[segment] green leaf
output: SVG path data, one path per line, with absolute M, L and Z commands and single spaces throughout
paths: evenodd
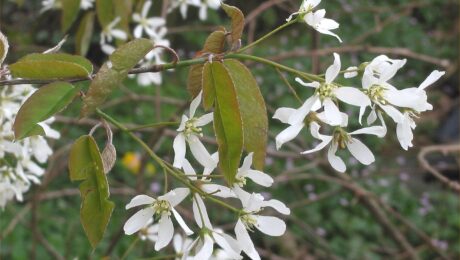
M 15 63 L 9 66 L 11 72 L 13 76 L 28 79 L 62 79 L 88 77 L 92 72 L 93 68 L 91 62 L 81 56 L 59 53 L 40 54 L 36 53 L 37 54 L 30 54 L 22 58 Z
M 152 50 L 154 46 L 150 40 L 144 39 L 137 39 L 120 46 L 109 58 L 110 61 L 105 63 L 96 75 L 91 83 L 88 91 L 83 101 L 83 106 L 81 112 L 81 117 L 84 117 L 92 113 L 98 106 L 102 104 L 115 88 L 117 88 L 127 76 L 130 69 L 132 69 L 146 54 Z
M 38 123 L 42 122 L 64 109 L 73 99 L 79 90 L 80 89 L 67 82 L 54 82 L 40 88 L 30 96 L 20 108 L 16 116 L 13 128 L 16 141 L 26 137 L 40 134 L 41 135 L 45 134 L 42 128 Z
M 243 144 L 243 132 L 241 115 L 239 109 L 236 90 L 231 78 L 227 70 L 221 62 L 214 62 L 210 64 L 212 81 L 216 94 L 216 102 L 214 114 L 214 127 L 216 134 L 218 144 L 219 158 L 219 166 L 224 175 L 227 182 L 231 185 L 234 183 L 235 178 L 241 159 Z
M 118 48 L 111 54 L 109 58 L 112 64 L 112 69 L 119 71 L 127 71 L 133 68 L 146 54 L 152 50 L 154 46 L 152 41 L 147 39 L 139 38 L 124 44 Z
M 204 65 L 202 81 L 203 97 L 203 106 L 206 111 L 210 110 L 213 107 L 216 96 L 214 85 L 211 68 L 211 62 L 210 64 L 209 62 Z
M 76 53 L 85 57 L 87 53 L 91 42 L 92 32 L 93 34 L 94 23 L 95 13 L 91 11 L 85 14 L 80 23 L 75 37 Z
M 86 135 L 76 140 L 71 149 L 69 159 L 69 171 L 71 180 L 84 180 L 79 186 L 82 199 L 80 214 L 81 221 L 86 235 L 89 240 L 91 245 L 94 249 L 103 237 L 112 213 L 115 206 L 113 202 L 109 201 L 109 188 L 106 176 L 103 170 L 103 166 L 100 152 L 93 137 Z
M 2 32 L 0 32 L 0 64 L 1 66 L 3 62 L 7 55 L 9 46 L 7 38 L 6 38 Z
M 204 47 L 202 51 L 204 53 L 213 53 L 218 54 L 223 52 L 226 38 L 226 32 L 224 31 L 213 31 L 208 37 L 205 42 Z
M 99 23 L 102 28 L 103 29 L 115 19 L 114 10 L 114 3 L 110 0 L 96 0 L 96 8 L 97 16 Z
M 187 84 L 187 89 L 192 97 L 194 98 L 198 95 L 202 88 L 203 65 L 204 64 L 198 64 L 196 65 L 192 65 L 189 70 Z
M 239 43 L 239 39 L 240 41 L 244 28 L 245 22 L 244 18 L 244 14 L 236 7 L 224 4 L 221 4 L 222 8 L 231 19 L 231 33 L 232 45 L 240 44 Z
M 77 17 L 80 9 L 80 4 L 81 0 L 61 0 L 62 7 L 61 26 L 61 30 L 62 32 L 66 32 L 71 26 Z
M 243 124 L 244 142 L 244 147 L 247 152 L 254 152 L 254 159 L 253 163 L 256 169 L 262 170 L 265 161 L 268 129 L 268 120 L 265 102 L 258 85 L 252 74 L 247 67 L 237 60 L 231 59 L 227 59 L 223 62 L 229 72 L 237 93 L 239 106 Z

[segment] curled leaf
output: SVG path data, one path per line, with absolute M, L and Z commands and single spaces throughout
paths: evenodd
M 244 28 L 245 23 L 244 18 L 244 14 L 236 7 L 225 4 L 221 3 L 222 8 L 231 19 L 231 41 L 233 46 L 235 46 L 239 44 L 241 39 Z
M 109 200 L 109 188 L 106 176 L 104 172 L 101 155 L 94 139 L 90 135 L 85 135 L 76 140 L 71 149 L 69 159 L 69 168 L 70 178 L 72 181 L 79 180 L 83 180 L 79 187 L 82 200 L 80 212 L 80 217 L 85 233 L 89 240 L 92 247 L 95 248 L 102 239 L 114 208 L 115 206 L 113 202 Z

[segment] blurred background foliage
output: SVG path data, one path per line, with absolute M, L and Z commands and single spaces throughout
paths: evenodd
M 393 125 L 384 140 L 369 138 L 365 140 L 377 156 L 375 165 L 364 167 L 349 157 L 347 175 L 339 175 L 332 170 L 321 153 L 305 157 L 297 153 L 312 143 L 306 132 L 279 152 L 274 149 L 274 136 L 284 127 L 274 120 L 270 121 L 269 154 L 265 171 L 276 179 L 272 189 L 249 187 L 286 202 L 293 211 L 287 218 L 288 232 L 281 238 L 264 237 L 254 234 L 262 256 L 267 259 L 405 259 L 410 256 L 393 236 L 400 234 L 421 259 L 458 259 L 460 255 L 460 216 L 458 195 L 444 186 L 421 166 L 417 158 L 421 149 L 428 146 L 458 144 L 459 75 L 458 70 L 459 33 L 459 1 L 439 0 L 327 0 L 321 4 L 328 16 L 342 24 L 337 33 L 345 40 L 341 46 L 333 37 L 321 36 L 302 24 L 292 26 L 254 49 L 253 53 L 305 71 L 321 74 L 332 61 L 332 52 L 341 53 L 343 68 L 370 60 L 381 53 L 394 58 L 407 58 L 408 62 L 393 81 L 400 88 L 418 86 L 433 69 L 446 70 L 446 76 L 429 90 L 429 98 L 435 109 L 423 115 L 415 132 L 415 147 L 406 152 L 398 146 Z M 78 120 L 79 102 L 74 102 L 71 107 L 58 117 L 54 125 L 64 137 L 52 144 L 56 152 L 49 162 L 42 186 L 34 186 L 23 203 L 11 203 L 0 214 L 0 259 L 98 259 L 108 255 L 110 259 L 152 257 L 167 253 L 155 253 L 151 242 L 139 242 L 129 249 L 136 237 L 123 235 L 122 226 L 131 213 L 123 207 L 133 195 L 138 193 L 161 194 L 165 180 L 163 174 L 126 135 L 115 133 L 114 144 L 118 150 L 117 164 L 108 177 L 116 207 L 103 242 L 93 252 L 84 234 L 79 220 L 80 198 L 77 184 L 69 181 L 67 167 L 68 146 L 79 136 L 87 133 L 96 122 L 94 118 Z M 163 85 L 144 88 L 137 86 L 135 80 L 127 80 L 103 107 L 106 112 L 129 125 L 178 120 L 190 101 L 186 89 L 187 69 L 163 72 Z M 41 1 L 30 0 L 16 1 L 0 0 L 0 29 L 8 36 L 11 47 L 6 63 L 11 63 L 27 53 L 42 51 L 56 44 L 64 36 L 60 30 L 60 10 L 40 14 Z M 209 10 L 208 21 L 199 21 L 196 9 L 190 8 L 188 20 L 183 20 L 177 10 L 167 16 L 168 38 L 182 59 L 192 58 L 201 47 L 206 37 L 216 26 L 229 24 L 222 11 Z M 241 1 L 225 1 L 240 8 L 248 18 L 243 44 L 254 40 L 281 24 L 288 15 L 297 10 L 300 0 Z M 250 63 L 266 100 L 270 118 L 277 107 L 298 105 L 278 73 L 271 68 Z M 144 130 L 138 134 L 166 159 L 172 160 L 173 128 Z M 438 153 L 428 155 L 428 162 L 453 181 L 459 179 L 458 156 Z M 106 57 L 102 54 L 97 33 L 93 36 L 87 57 L 99 66 Z M 226 229 L 232 230 L 235 217 L 216 208 L 209 213 Z M 82 13 L 68 33 L 69 38 L 62 51 L 75 53 L 74 38 Z M 291 75 L 284 75 L 304 99 L 312 94 L 295 83 Z M 152 12 L 161 16 L 162 1 L 154 1 Z M 102 130 L 95 134 L 102 146 L 105 139 Z M 207 138 L 211 152 L 216 150 L 213 139 Z M 354 80 L 345 83 L 359 86 L 360 81 Z M 193 218 L 182 206 L 185 218 Z M 95 32 L 101 30 L 95 25 Z

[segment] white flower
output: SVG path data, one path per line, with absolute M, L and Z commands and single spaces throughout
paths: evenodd
M 336 37 L 340 42 L 342 42 L 341 38 L 337 35 L 330 31 L 339 28 L 339 24 L 335 21 L 331 19 L 325 18 L 326 10 L 322 9 L 316 11 L 312 11 L 316 6 L 320 4 L 321 0 L 304 0 L 301 5 L 299 11 L 292 14 L 285 21 L 290 21 L 294 15 L 298 15 L 309 25 L 314 28 L 318 32 Z
M 213 228 L 211 223 L 204 203 L 200 195 L 196 194 L 195 193 L 193 203 L 193 212 L 195 220 L 197 224 L 202 230 L 203 235 L 199 236 L 190 246 L 190 250 L 198 244 L 201 244 L 201 247 L 198 246 L 197 252 L 193 259 L 199 260 L 204 259 L 202 260 L 209 259 L 212 255 L 214 242 L 221 248 L 233 259 L 243 259 L 240 255 L 241 250 L 237 243 L 235 239 L 227 234 L 225 234 L 222 230 Z
M 253 158 L 253 152 L 250 152 L 245 158 L 241 167 L 239 168 L 237 173 L 235 182 L 241 187 L 243 187 L 246 183 L 246 178 L 249 178 L 259 185 L 266 187 L 270 187 L 273 183 L 273 178 L 272 178 L 267 174 L 263 172 L 256 170 L 251 169 L 252 162 Z
M 86 10 L 92 8 L 94 3 L 94 0 L 81 0 L 80 4 L 80 8 L 83 10 Z
M 270 207 L 282 214 L 286 215 L 290 215 L 290 209 L 288 208 L 280 201 L 272 199 L 267 201 L 266 202 L 261 194 L 253 193 L 251 194 L 243 190 L 238 185 L 234 185 L 234 190 L 241 202 L 243 207 L 242 211 L 243 211 L 236 224 L 235 228 L 235 232 L 238 243 L 242 250 L 253 260 L 260 259 L 260 257 L 249 235 L 248 230 L 252 231 L 255 228 L 265 234 L 272 236 L 280 236 L 284 234 L 286 229 L 286 224 L 279 218 L 271 216 L 263 216 L 258 213 L 266 207 Z
M 321 141 L 315 148 L 302 152 L 302 154 L 309 154 L 320 150 L 330 144 L 327 156 L 329 162 L 334 169 L 340 172 L 345 172 L 346 166 L 342 159 L 336 155 L 338 148 L 344 149 L 347 148 L 353 156 L 361 163 L 365 165 L 368 165 L 375 161 L 375 157 L 368 147 L 359 140 L 351 136 L 354 136 L 352 135 L 365 134 L 375 135 L 382 138 L 386 133 L 386 129 L 382 126 L 375 126 L 364 128 L 348 133 L 341 128 L 336 128 L 331 136 L 319 134 L 320 125 L 315 122 L 310 122 L 310 132 L 313 137 Z
M 343 121 L 343 116 L 334 102 L 338 100 L 361 108 L 361 110 L 371 104 L 370 100 L 364 93 L 357 89 L 352 87 L 341 87 L 332 82 L 340 72 L 341 64 L 339 55 L 334 52 L 334 62 L 326 71 L 324 83 L 315 82 L 309 83 L 303 82 L 300 78 L 296 78 L 296 81 L 305 86 L 314 88 L 316 93 L 307 99 L 301 107 L 297 109 L 287 108 L 278 108 L 273 117 L 284 123 L 291 125 L 276 136 L 276 145 L 278 149 L 285 143 L 295 138 L 304 126 L 304 119 L 311 111 L 315 111 L 324 106 L 324 122 L 333 126 L 340 125 Z
M 187 18 L 187 14 L 188 6 L 190 5 L 199 7 L 201 3 L 201 0 L 173 0 L 172 2 L 171 0 L 171 5 L 168 10 L 168 13 L 175 9 L 175 8 L 179 7 L 182 18 L 185 19 Z
M 138 231 L 145 226 L 154 215 L 158 216 L 159 220 L 158 239 L 155 245 L 155 250 L 157 251 L 167 246 L 173 237 L 174 231 L 174 227 L 171 218 L 171 213 L 173 214 L 176 220 L 185 232 L 188 235 L 193 234 L 177 211 L 173 208 L 176 206 L 187 197 L 190 192 L 188 188 L 177 188 L 155 199 L 146 195 L 139 195 L 135 197 L 126 205 L 126 209 L 138 206 L 145 205 L 143 209 L 140 210 L 136 213 L 125 223 L 124 228 L 125 234 L 130 235 Z
M 393 105 L 395 106 L 412 109 L 417 112 L 423 112 L 428 110 L 432 110 L 432 105 L 427 102 L 427 95 L 425 89 L 426 88 L 431 85 L 444 75 L 446 73 L 439 71 L 435 70 L 424 80 L 418 88 L 413 87 L 400 90 L 394 88 L 390 88 L 384 92 L 384 98 Z
M 100 44 L 102 49 L 106 54 L 110 55 L 115 49 L 112 45 L 108 44 L 111 42 L 115 39 L 123 40 L 123 41 L 127 40 L 127 34 L 123 30 L 115 28 L 121 20 L 121 17 L 117 17 L 103 29 L 100 35 Z
M 153 38 L 158 38 L 157 29 L 165 25 L 165 23 L 166 23 L 164 19 L 160 17 L 156 17 L 148 18 L 148 13 L 152 3 L 151 1 L 146 1 L 143 6 L 142 9 L 141 14 L 137 13 L 134 13 L 132 17 L 134 22 L 138 23 L 138 24 L 135 28 L 133 33 L 135 38 L 141 38 L 142 36 L 143 31 L 145 31 L 149 36 Z
M 198 162 L 204 167 L 213 169 L 217 166 L 217 162 L 214 160 L 201 142 L 199 138 L 202 134 L 202 130 L 201 127 L 210 123 L 213 119 L 213 113 L 209 113 L 197 118 L 195 115 L 196 110 L 201 102 L 202 92 L 191 102 L 190 107 L 189 116 L 183 115 L 179 128 L 176 130 L 179 132 L 174 140 L 173 147 L 175 154 L 173 166 L 177 168 L 182 168 L 186 152 L 186 144 L 187 142 L 193 155 Z

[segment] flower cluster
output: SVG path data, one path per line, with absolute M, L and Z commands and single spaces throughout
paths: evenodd
M 135 197 L 127 204 L 126 209 L 142 206 L 125 224 L 124 229 L 125 233 L 130 235 L 138 231 L 142 239 L 147 239 L 155 243 L 155 251 L 166 247 L 173 239 L 174 249 L 184 259 L 242 259 L 241 253 L 243 252 L 252 259 L 261 259 L 250 237 L 250 233 L 256 229 L 270 236 L 282 236 L 286 229 L 286 225 L 282 219 L 272 216 L 267 216 L 264 212 L 264 208 L 271 208 L 280 213 L 286 215 L 290 214 L 290 210 L 281 201 L 273 199 L 266 200 L 260 193 L 250 193 L 243 190 L 249 178 L 255 183 L 265 187 L 270 187 L 273 183 L 273 179 L 267 174 L 251 168 L 254 154 L 248 153 L 237 173 L 235 183 L 231 187 L 221 184 L 213 183 L 216 177 L 213 172 L 218 162 L 218 156 L 217 152 L 211 155 L 200 141 L 202 134 L 202 128 L 214 120 L 212 113 L 196 117 L 196 111 L 201 101 L 201 93 L 191 102 L 189 115 L 183 115 L 173 147 L 175 152 L 174 167 L 182 170 L 183 177 L 196 184 L 197 190 L 186 187 L 176 188 L 159 197 L 155 198 L 145 195 L 139 195 Z M 242 208 L 235 208 L 229 205 L 238 216 L 234 229 L 235 237 L 214 226 L 209 217 L 205 203 L 209 196 L 220 199 L 239 200 Z M 186 199 L 191 200 L 193 214 L 196 225 L 196 231 L 193 231 L 180 215 L 176 207 Z M 203 168 L 203 174 L 198 176 L 186 156 L 187 143 L 193 157 Z M 184 232 L 175 232 L 171 215 Z M 197 234 L 195 239 L 189 239 L 193 234 Z
M 386 135 L 387 131 L 384 114 L 390 117 L 396 124 L 396 134 L 402 148 L 406 150 L 412 146 L 413 134 L 416 124 L 414 120 L 422 112 L 432 109 L 432 105 L 428 103 L 425 88 L 437 81 L 445 73 L 440 71 L 433 71 L 419 87 L 399 89 L 388 83 L 406 63 L 405 59 L 401 60 L 391 59 L 384 55 L 380 55 L 368 63 L 363 63 L 362 68 L 350 67 L 344 71 L 344 78 L 353 78 L 362 73 L 361 88 L 340 85 L 336 80 L 341 71 L 341 60 L 338 54 L 334 52 L 334 62 L 326 70 L 324 80 L 307 83 L 300 78 L 295 79 L 299 84 L 313 89 L 314 93 L 297 109 L 284 107 L 277 109 L 273 117 L 288 125 L 288 127 L 276 136 L 276 146 L 279 150 L 283 144 L 294 139 L 304 127 L 309 128 L 312 137 L 319 140 L 319 144 L 312 149 L 301 152 L 305 154 L 316 152 L 328 146 L 327 158 L 332 167 L 339 172 L 346 172 L 346 166 L 343 160 L 335 154 L 340 149 L 347 149 L 361 164 L 368 165 L 375 161 L 375 157 L 368 147 L 354 136 L 359 135 L 372 135 L 382 138 Z M 297 20 L 304 21 L 320 33 L 334 36 L 341 42 L 340 37 L 330 31 L 339 27 L 338 23 L 330 19 L 325 18 L 325 9 L 313 11 L 320 4 L 321 0 L 304 0 L 298 12 L 293 13 L 286 21 L 290 22 L 295 15 Z M 367 126 L 353 131 L 347 131 L 349 115 L 343 112 L 338 108 L 346 104 L 360 108 L 358 120 L 362 126 L 362 118 L 369 106 L 370 112 L 366 120 Z M 327 126 L 332 132 L 328 135 L 319 133 L 321 126 Z M 372 125 L 379 119 L 381 125 Z
M 31 85 L 17 85 L 13 87 L 4 87 L 0 92 L 0 208 L 4 208 L 9 201 L 15 198 L 18 202 L 23 200 L 23 193 L 27 192 L 32 184 L 40 184 L 40 177 L 44 174 L 45 170 L 39 165 L 45 163 L 52 152 L 45 138 L 41 136 L 34 136 L 18 141 L 14 141 L 14 135 L 12 128 L 15 116 L 21 105 L 35 90 Z M 52 119 L 39 123 L 48 137 L 55 139 L 60 137 L 60 133 L 52 129 L 48 125 L 54 120 Z

